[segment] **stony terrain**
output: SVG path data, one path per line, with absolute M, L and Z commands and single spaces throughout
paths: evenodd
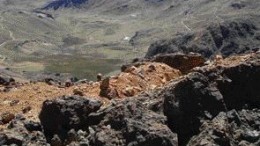
M 66 0 L 45 1 L 35 0 L 2 0 L 0 4 L 0 123 L 0 145 L 9 146 L 157 146 L 260 146 L 260 35 L 259 4 L 258 0 L 202 0 L 198 1 L 160 0 Z
M 30 109 L 26 116 L 37 120 L 38 115 L 42 102 L 48 99 L 52 99 L 64 95 L 78 95 L 92 97 L 95 99 L 97 98 L 101 100 L 105 103 L 112 98 L 123 98 L 133 96 L 143 91 L 147 91 L 166 84 L 172 79 L 177 78 L 182 75 L 180 71 L 172 68 L 165 64 L 159 63 L 143 63 L 138 67 L 132 66 L 123 72 L 115 76 L 107 77 L 101 81 L 96 82 L 84 80 L 70 79 L 63 83 L 62 83 L 50 78 L 46 78 L 44 81 L 38 82 L 26 82 L 18 83 L 20 82 L 11 81 L 7 78 L 3 78 L 0 81 L 1 85 L 0 100 L 1 105 L 0 107 L 0 111 L 8 111 L 12 113 L 20 113 L 26 108 L 30 108 Z
M 43 76 L 53 73 L 61 73 L 70 74 L 79 78 L 95 79 L 95 75 L 100 72 L 103 74 L 113 74 L 123 64 L 137 57 L 139 58 L 144 56 L 149 48 L 149 52 L 146 56 L 151 56 L 156 54 L 157 47 L 163 52 L 172 52 L 181 51 L 185 53 L 190 51 L 202 53 L 204 56 L 209 57 L 217 53 L 223 53 L 223 56 L 231 55 L 233 51 L 237 53 L 249 52 L 259 47 L 259 18 L 260 4 L 259 0 L 158 0 L 59 0 L 0 0 L 0 64 L 6 67 L 22 76 L 29 78 L 43 74 Z M 75 60 L 76 57 L 79 61 L 71 63 L 70 60 Z M 228 34 L 223 35 L 224 32 Z
M 122 72 L 116 76 L 105 78 L 98 74 L 98 82 L 80 81 L 68 81 L 64 83 L 59 83 L 51 79 L 47 79 L 43 82 L 29 83 L 18 83 L 13 80 L 1 81 L 3 88 L 1 95 L 1 115 L 2 129 L 0 133 L 0 145 L 7 145 L 13 144 L 20 145 L 134 145 L 208 145 L 259 145 L 260 139 L 259 91 L 260 76 L 260 52 L 233 56 L 224 59 L 218 56 L 213 60 L 201 63 L 203 57 L 197 54 L 171 54 L 164 56 L 169 61 L 169 56 L 175 61 L 167 65 L 159 61 L 147 60 L 137 61 L 122 67 Z M 176 62 L 182 63 L 187 69 L 179 70 Z M 169 66 L 176 66 L 175 69 Z

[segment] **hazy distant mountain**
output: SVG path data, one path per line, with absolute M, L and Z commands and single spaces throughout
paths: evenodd
M 41 9 L 46 10 L 57 10 L 61 8 L 87 8 L 92 10 L 94 9 L 98 9 L 98 12 L 106 11 L 104 12 L 107 13 L 107 11 L 121 11 L 122 9 L 122 14 L 126 13 L 130 10 L 135 11 L 141 11 L 145 9 L 143 8 L 148 8 L 152 6 L 160 6 L 166 4 L 166 5 L 171 3 L 174 0 L 57 0 L 49 2 Z
M 87 2 L 89 0 L 56 0 L 52 2 L 51 2 L 44 7 L 42 8 L 45 9 L 52 9 L 56 10 L 63 7 L 67 8 L 70 7 L 78 7 L 82 4 Z

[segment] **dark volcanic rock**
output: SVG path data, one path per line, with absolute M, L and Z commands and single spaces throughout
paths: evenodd
M 42 127 L 40 123 L 32 121 L 25 121 L 24 123 L 24 127 L 29 131 L 42 131 Z
M 39 116 L 41 123 L 30 121 L 26 121 L 22 116 L 18 116 L 9 123 L 8 128 L 0 132 L 0 145 L 51 145 L 55 146 L 72 145 L 101 146 L 174 146 L 178 145 L 182 146 L 205 145 L 237 146 L 260 145 L 260 92 L 259 88 L 260 60 L 260 53 L 254 53 L 244 57 L 230 58 L 234 62 L 228 65 L 222 64 L 209 65 L 193 69 L 189 74 L 174 80 L 166 86 L 137 96 L 119 100 L 113 99 L 110 104 L 103 107 L 100 101 L 92 100 L 78 96 L 65 96 L 52 100 L 48 100 L 43 103 L 42 111 Z M 150 66 L 149 69 L 154 70 L 155 66 Z
M 260 106 L 260 76 L 260 61 L 249 64 L 242 64 L 238 66 L 232 67 L 224 70 L 222 74 L 232 82 L 222 82 L 218 85 L 220 90 L 222 94 L 225 98 L 224 98 L 228 108 L 230 109 L 237 108 L 235 109 L 240 109 L 244 108 L 243 106 L 247 104 L 248 106 L 255 107 L 259 108 Z
M 32 126 L 32 122 L 30 122 L 18 116 L 13 120 L 12 120 L 8 126 L 8 129 L 6 129 L 0 132 L 0 145 L 13 145 L 22 146 L 35 145 L 48 146 L 47 142 L 43 133 L 40 127 L 41 127 L 39 123 L 33 122 L 34 124 L 33 123 L 34 126 Z M 28 127 L 34 127 L 34 128 L 29 128 L 31 129 L 27 130 Z M 37 127 L 36 129 L 35 127 L 35 125 Z
M 236 54 L 240 54 L 254 51 L 259 50 L 260 43 L 259 38 L 259 28 L 256 27 L 255 23 L 259 23 L 250 20 L 240 19 L 234 19 L 236 20 L 231 20 L 218 24 L 214 23 L 210 25 L 205 29 L 197 32 L 186 34 L 180 36 L 176 36 L 173 40 L 164 40 L 156 42 L 151 45 L 146 55 L 146 58 L 149 58 L 158 54 L 165 54 L 169 53 L 182 52 L 186 54 L 190 52 L 201 53 L 204 57 L 209 58 L 217 54 L 221 54 L 225 57 Z
M 15 79 L 11 78 L 0 77 L 0 85 L 8 86 L 9 85 L 14 85 L 15 83 Z
M 90 100 L 75 96 L 70 97 L 62 97 L 58 99 L 44 102 L 44 104 L 40 116 L 39 116 L 45 132 L 45 136 L 52 145 L 79 144 L 93 145 L 103 146 L 101 145 L 111 146 L 115 145 L 120 146 L 130 145 L 135 146 L 141 146 L 145 145 L 150 146 L 155 146 L 159 145 L 166 146 L 173 146 L 177 145 L 177 135 L 170 130 L 166 124 L 166 117 L 151 110 L 149 110 L 150 106 L 150 97 L 144 96 L 122 101 L 114 101 L 114 103 L 106 108 L 97 111 L 101 105 L 99 102 L 95 101 L 90 102 Z
M 177 135 L 168 128 L 166 124 L 166 117 L 163 115 L 154 112 L 148 109 L 150 100 L 152 100 L 148 97 L 136 97 L 136 99 L 132 98 L 128 100 L 123 101 L 110 106 L 96 113 L 91 114 L 90 116 L 94 123 L 92 127 L 93 131 L 90 135 L 90 145 L 110 146 L 114 145 L 121 146 L 129 145 L 130 146 L 173 146 L 177 145 Z
M 102 103 L 96 100 L 92 100 L 88 99 L 78 96 L 64 96 L 55 100 L 48 100 L 43 103 L 43 106 L 41 112 L 39 116 L 41 123 L 44 129 L 45 134 L 49 141 L 56 133 L 63 141 L 67 136 L 67 132 L 71 129 L 75 129 L 76 130 L 84 128 L 87 128 L 88 120 L 88 116 L 91 112 L 95 112 L 96 111 L 101 107 Z
M 44 81 L 46 83 L 49 85 L 57 85 L 57 81 L 51 78 L 45 78 Z
M 241 110 L 242 109 L 246 109 L 259 108 L 260 94 L 259 87 L 260 79 L 260 57 L 259 59 L 260 54 L 256 54 L 244 62 L 236 65 L 232 65 L 228 67 L 220 67 L 210 68 L 206 67 L 197 69 L 198 72 L 194 72 L 189 74 L 184 78 L 174 82 L 163 89 L 158 96 L 159 96 L 165 99 L 164 104 L 164 113 L 168 118 L 168 122 L 169 126 L 173 131 L 178 133 L 179 145 L 185 145 L 189 141 L 189 137 L 199 134 L 201 126 L 205 120 L 210 120 L 222 112 L 233 109 Z M 224 139 L 219 139 L 220 145 L 228 145 Z M 224 131 L 223 137 L 225 137 L 226 132 Z M 253 135 L 252 132 L 247 135 Z
M 259 108 L 260 102 L 260 85 L 259 87 L 260 81 L 260 53 L 253 55 L 248 60 L 237 65 L 235 65 L 228 67 L 218 67 L 211 69 L 207 69 L 207 67 L 202 68 L 195 70 L 209 77 L 211 81 L 216 82 L 217 86 L 224 98 L 224 100 L 228 109 L 232 109 L 253 108 Z
M 168 121 L 169 127 L 178 133 L 179 141 L 182 146 L 184 141 L 193 135 L 198 133 L 201 125 L 201 119 L 210 119 L 215 116 L 221 111 L 225 111 L 225 106 L 223 102 L 223 97 L 220 92 L 214 84 L 210 83 L 208 78 L 202 74 L 198 73 L 192 73 L 188 74 L 186 78 L 182 80 L 174 86 L 170 86 L 162 91 L 162 95 L 165 99 L 164 104 L 164 114 L 168 117 Z
M 142 94 L 138 96 L 125 99 L 121 101 L 113 100 L 105 108 L 99 109 L 101 105 L 99 102 L 95 101 L 92 107 L 88 99 L 81 98 L 77 96 L 67 97 L 45 102 L 40 117 L 47 139 L 52 145 L 79 144 L 104 146 L 123 145 L 145 145 L 154 146 L 161 145 L 165 146 L 180 145 L 221 145 L 226 146 L 247 145 L 251 144 L 255 145 L 259 145 L 260 112 L 259 111 L 260 92 L 259 88 L 260 60 L 260 54 L 256 53 L 245 60 L 239 60 L 240 62 L 225 66 L 212 66 L 210 65 L 193 69 L 188 75 L 173 81 L 162 89 L 158 89 L 150 94 Z
M 260 143 L 260 131 L 259 127 L 260 119 L 260 113 L 259 109 L 256 109 L 252 110 L 245 110 L 239 111 L 233 110 L 226 113 L 222 112 L 211 121 L 205 121 L 201 127 L 200 130 L 200 134 L 195 136 L 189 141 L 188 146 L 201 145 L 213 145 L 230 146 L 234 146 L 241 145 L 239 146 L 248 145 L 259 145 Z
M 167 87 L 165 87 L 157 96 L 154 92 L 154 96 L 163 97 L 160 99 L 165 99 L 164 106 L 164 113 L 168 118 L 167 122 L 173 131 L 178 133 L 179 137 L 180 145 L 184 145 L 188 141 L 190 137 L 199 133 L 199 129 L 203 121 L 212 119 L 220 112 L 234 108 L 238 109 L 245 108 L 253 108 L 257 107 L 259 100 L 259 89 L 257 89 L 260 82 L 259 79 L 259 54 L 256 54 L 248 60 L 239 64 L 227 67 L 217 67 L 211 68 L 207 66 L 197 69 L 183 79 L 175 81 Z M 168 64 L 178 65 L 178 61 L 174 64 L 174 56 L 178 60 L 178 56 L 183 57 L 188 55 L 177 55 L 177 57 L 173 54 L 169 54 L 165 55 L 159 55 L 159 62 L 164 62 Z M 157 55 L 151 59 L 156 60 Z M 160 110 L 161 107 L 154 107 Z M 142 62 L 138 62 L 137 64 Z

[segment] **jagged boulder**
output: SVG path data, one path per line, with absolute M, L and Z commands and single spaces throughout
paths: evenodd
M 258 60 L 257 62 L 253 62 L 249 64 L 242 64 L 238 66 L 232 67 L 224 70 L 222 74 L 227 78 L 229 79 L 229 82 L 219 82 L 218 86 L 223 96 L 228 108 L 231 109 L 235 108 L 236 109 L 240 109 L 244 108 L 245 105 L 259 108 L 260 106 L 260 86 L 259 88 L 260 82 L 260 61 Z
M 212 67 L 208 66 L 196 69 L 196 71 L 189 74 L 183 78 L 170 84 L 161 91 L 158 96 L 164 99 L 164 113 L 167 117 L 169 127 L 178 134 L 179 145 L 185 145 L 189 140 L 189 138 L 200 133 L 200 129 L 204 121 L 211 120 L 221 112 L 224 112 L 228 110 L 237 109 L 237 110 L 246 109 L 259 108 L 260 95 L 259 86 L 260 81 L 259 78 L 260 71 L 259 54 L 254 54 L 246 59 L 238 57 L 236 60 L 232 57 L 233 64 L 216 66 Z
M 48 100 L 43 103 L 43 106 L 39 116 L 39 118 L 44 129 L 44 132 L 48 140 L 50 140 L 56 134 L 63 140 L 68 137 L 67 132 L 71 129 L 73 129 L 77 130 L 87 128 L 89 118 L 88 117 L 89 114 L 98 110 L 102 105 L 103 104 L 99 101 L 95 100 L 91 100 L 83 97 L 77 96 L 63 96 L 63 97 L 55 99 L 56 100 Z
M 239 111 L 233 110 L 229 111 L 226 113 L 222 112 L 211 121 L 205 121 L 201 127 L 200 130 L 200 134 L 197 135 L 193 137 L 192 138 L 187 145 L 189 146 L 208 145 L 234 146 L 260 145 L 260 113 L 259 109 L 255 109 L 251 110 L 245 110 Z
M 253 108 L 259 108 L 260 102 L 260 92 L 259 88 L 260 78 L 259 73 L 260 75 L 260 53 L 257 53 L 245 59 L 242 57 L 234 57 L 229 59 L 234 61 L 228 61 L 229 66 L 217 66 L 212 68 L 205 66 L 207 67 L 200 68 L 195 70 L 209 77 L 210 81 L 215 83 L 217 87 L 223 96 L 226 105 L 228 109 L 232 109 Z
M 9 85 L 10 81 L 10 79 L 2 77 L 0 77 L 0 85 L 6 85 L 4 86 Z
M 225 111 L 225 106 L 223 102 L 223 97 L 217 88 L 214 84 L 210 83 L 208 78 L 202 74 L 194 72 L 189 74 L 182 80 L 177 83 L 175 83 L 162 91 L 162 95 L 159 95 L 164 97 L 164 113 L 168 118 L 168 124 L 170 128 L 177 132 L 180 140 L 180 145 L 183 145 L 182 141 L 185 141 L 191 137 L 199 132 L 199 128 L 203 119 L 210 119 L 215 116 L 221 111 Z
M 107 108 L 106 108 L 95 113 L 89 114 L 93 122 L 91 127 L 92 131 L 90 134 L 90 145 L 109 146 L 117 145 L 118 146 L 123 146 L 127 145 L 132 146 L 159 146 L 157 145 L 166 146 L 176 146 L 178 142 L 177 141 L 177 135 L 170 130 L 166 124 L 166 118 L 164 115 L 156 113 L 148 108 L 150 104 L 149 103 L 151 99 L 148 97 L 140 96 L 142 97 L 138 97 L 132 98 L 113 104 Z
M 130 145 L 135 146 L 141 146 L 145 145 L 154 146 L 160 145 L 165 146 L 173 146 L 177 145 L 177 135 L 170 130 L 166 124 L 166 117 L 163 115 L 150 110 L 151 105 L 149 96 L 142 96 L 121 101 L 113 101 L 113 103 L 105 108 L 99 109 L 101 103 L 92 101 L 76 96 L 71 97 L 62 97 L 55 100 L 49 100 L 44 102 L 40 117 L 41 122 L 44 129 L 45 135 L 48 141 L 52 145 L 83 144 L 88 145 L 111 146 L 115 145 L 120 146 Z
M 0 132 L 0 145 L 14 145 L 21 146 L 34 145 L 49 146 L 43 133 L 40 124 L 36 122 L 28 121 L 22 116 L 21 115 L 17 115 L 14 120 L 11 121 L 8 126 L 8 129 L 6 129 Z
M 182 73 L 187 73 L 192 69 L 195 67 L 203 66 L 206 60 L 199 54 L 192 53 L 188 54 L 178 53 L 173 53 L 169 54 L 160 54 L 152 58 L 150 61 L 165 63 L 166 64 L 173 68 L 179 69 Z

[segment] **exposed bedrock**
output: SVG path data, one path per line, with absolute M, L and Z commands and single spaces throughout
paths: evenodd
M 163 40 L 158 41 L 150 45 L 148 52 L 146 54 L 146 58 L 150 58 L 156 55 L 161 54 L 165 54 L 178 52 L 182 52 L 186 54 L 191 52 L 198 53 L 207 58 L 211 58 L 217 55 L 222 55 L 226 57 L 233 55 L 240 54 L 257 51 L 260 45 L 259 36 L 260 35 L 259 28 L 256 27 L 259 22 L 247 19 L 243 19 L 233 19 L 225 21 L 221 23 L 212 23 L 206 28 L 193 32 L 173 36 L 173 39 Z

